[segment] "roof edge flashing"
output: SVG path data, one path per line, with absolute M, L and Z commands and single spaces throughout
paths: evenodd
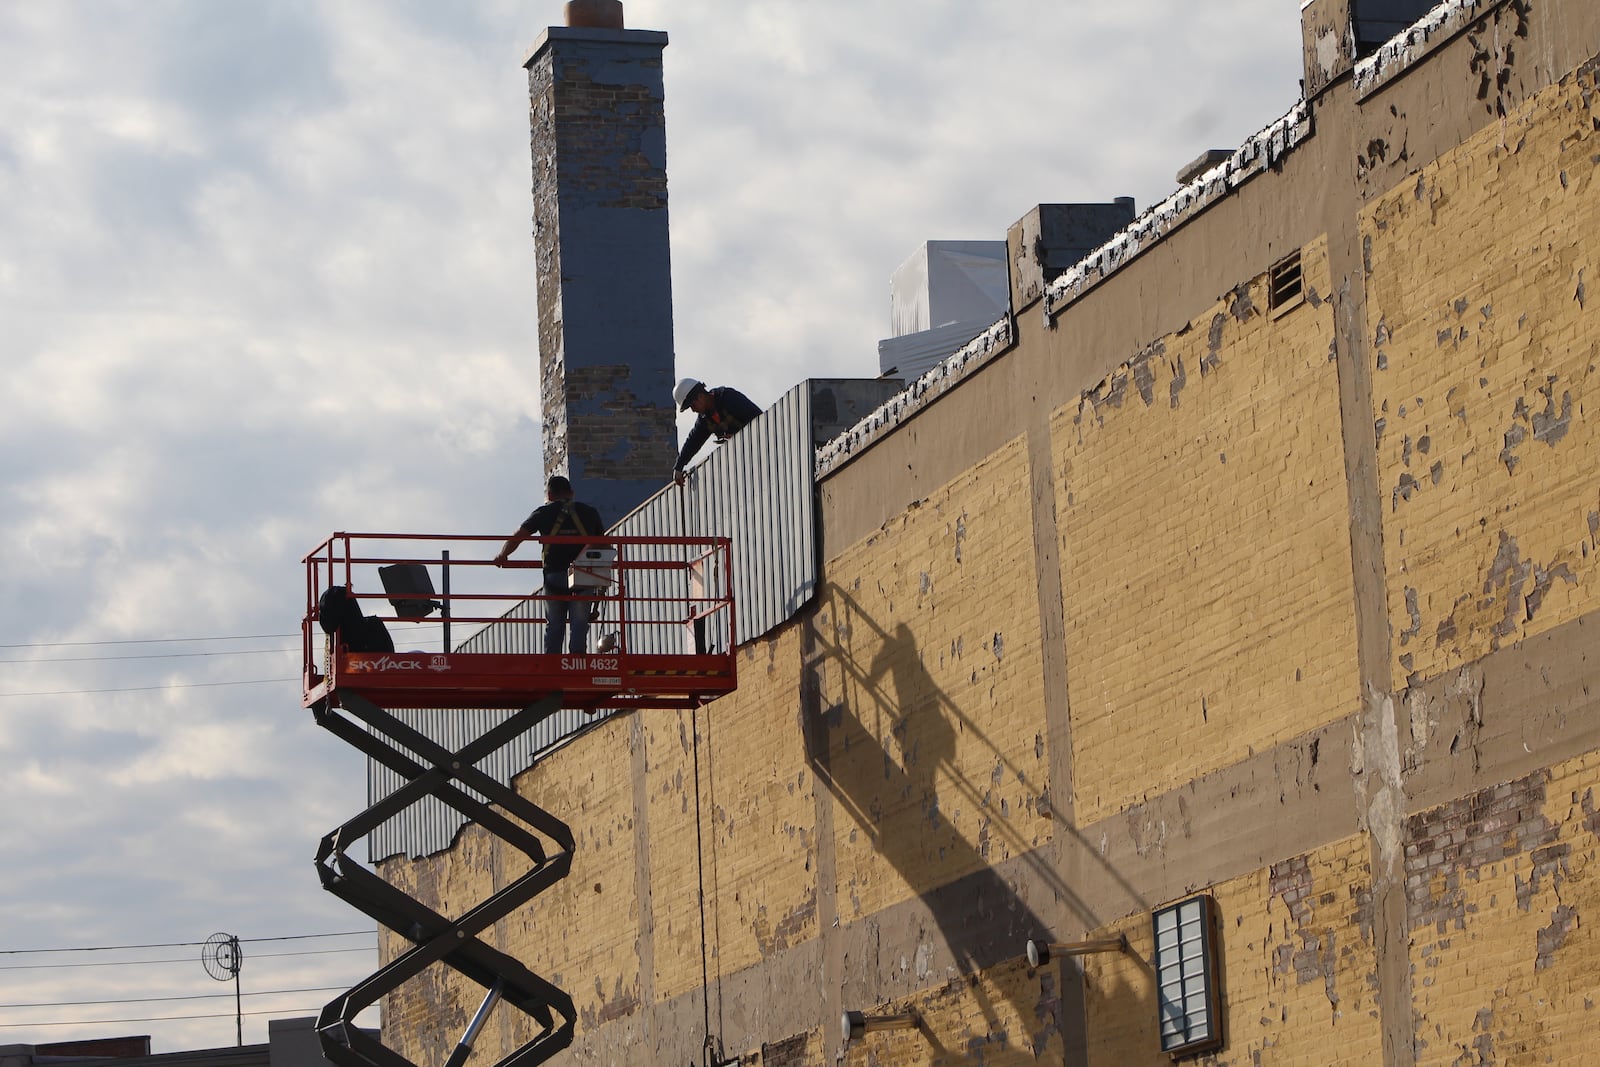
M 817 450 L 814 475 L 818 481 L 842 468 L 882 438 L 1011 347 L 1014 341 L 1011 315 L 1007 313 L 962 348 L 910 383 L 850 429 Z
M 1406 30 L 1390 39 L 1375 52 L 1355 64 L 1353 74 L 1355 99 L 1359 102 L 1415 67 L 1430 54 L 1468 29 L 1473 22 L 1508 4 L 1511 0 L 1444 0 Z
M 1289 112 L 1257 133 L 1238 149 L 1145 212 L 1101 246 L 1049 284 L 1045 289 L 1043 314 L 1047 323 L 1084 293 L 1134 260 L 1144 249 L 1153 246 L 1259 173 L 1276 166 L 1312 133 L 1311 106 L 1302 97 Z

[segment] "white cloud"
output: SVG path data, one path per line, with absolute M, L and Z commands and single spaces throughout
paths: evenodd
M 540 442 L 525 53 L 561 5 L 485 0 L 467 4 L 62 0 L 0 7 L 0 354 L 9 400 L 0 431 L 0 593 L 9 609 L 0 644 L 297 633 L 303 605 L 300 557 L 335 529 L 509 531 L 537 500 Z M 1136 196 L 1142 208 L 1170 191 L 1177 168 L 1207 147 L 1233 145 L 1286 110 L 1298 92 L 1299 24 L 1282 0 L 963 3 L 947 0 L 628 1 L 629 25 L 669 31 L 665 65 L 678 367 L 770 402 L 805 376 L 876 375 L 876 340 L 888 331 L 888 275 L 925 239 L 1000 237 L 1037 202 Z M 297 636 L 252 642 L 0 649 L 0 694 L 66 691 L 81 695 L 0 698 L 0 805 L 30 816 L 0 823 L 0 897 L 27 904 L 29 924 L 8 929 L 5 949 L 196 940 L 219 928 L 259 937 L 364 928 L 372 924 L 319 889 L 308 862 L 319 836 L 362 807 L 363 762 L 300 709 L 296 682 L 213 688 L 208 683 L 297 675 L 298 654 L 222 656 L 223 652 L 299 645 Z M 215 993 L 196 963 L 151 983 L 119 971 L 0 972 L 0 998 L 22 1002 L 19 982 L 117 997 L 153 987 Z M 159 1051 L 233 1043 L 233 1020 L 147 1024 Z M 359 956 L 292 972 L 305 985 L 355 980 L 376 962 Z M 0 1032 L 0 1043 L 105 1034 L 89 1027 Z M 167 1014 L 136 1004 L 98 1018 Z M 270 970 L 247 961 L 246 986 Z

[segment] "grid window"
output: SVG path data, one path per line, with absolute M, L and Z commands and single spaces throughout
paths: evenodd
M 1214 933 L 1214 902 L 1210 896 L 1199 896 L 1173 904 L 1153 912 L 1155 963 L 1158 987 L 1159 1031 L 1162 1051 L 1176 1055 L 1214 1050 L 1222 1045 L 1220 1009 L 1219 971 Z

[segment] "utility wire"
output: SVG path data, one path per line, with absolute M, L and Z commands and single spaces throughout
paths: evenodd
M 216 652 L 199 652 L 152 654 L 125 656 L 107 656 L 65 657 L 46 659 L 0 659 L 0 664 L 29 664 L 44 665 L 61 663 L 110 662 L 162 659 L 290 653 L 301 652 L 299 648 L 247 650 Z
M 53 642 L 10 644 L 0 644 L 0 649 L 42 648 L 174 643 L 185 643 L 278 639 L 301 636 L 298 632 L 273 634 L 175 638 Z
M 120 945 L 109 945 L 51 948 L 0 950 L 0 955 L 18 955 L 83 952 L 123 951 L 166 948 L 204 947 L 206 940 L 185 942 Z M 261 943 L 283 941 L 311 940 L 341 937 L 364 936 L 374 936 L 377 930 L 358 930 L 326 933 L 254 938 L 239 938 L 240 943 Z
M 95 1027 L 136 1023 L 151 1023 L 264 1016 L 287 1017 L 320 1011 L 319 1006 L 280 1008 L 221 1014 L 200 1014 L 41 1022 L 0 1023 L 0 1030 L 37 1029 L 67 1027 Z M 0 956 L 12 956 L 61 953 L 91 953 L 156 949 L 203 947 L 207 942 L 193 941 L 123 945 L 99 945 L 56 948 L 0 950 Z M 237 992 L 183 996 L 0 1005 L 1 1010 L 189 1001 L 239 996 Z M 258 944 L 356 937 L 375 937 L 377 930 L 356 930 L 324 933 L 238 939 L 241 943 Z M 370 946 L 353 948 L 253 954 L 251 959 L 373 951 Z M 278 996 L 300 993 L 337 991 L 348 987 L 334 986 L 247 992 L 242 996 Z M 176 963 L 194 963 L 193 959 L 144 961 L 106 961 L 102 963 L 43 965 L 76 967 Z M 0 970 L 37 968 L 0 966 Z
M 78 1021 L 30 1023 L 0 1023 L 0 1029 L 35 1029 L 49 1027 L 77 1026 L 84 1027 L 134 1023 L 181 1021 L 208 1019 L 234 1019 L 237 1013 L 220 1014 L 202 1014 L 174 1016 L 84 1020 Z M 280 1016 L 299 1015 L 318 1012 L 322 1005 L 238 1013 L 246 1016 Z M 375 1005 L 363 1010 L 371 1010 Z
M 209 999 L 234 998 L 235 994 L 231 992 L 180 996 L 51 1002 L 0 1004 L 0 1009 L 53 1008 L 71 1006 L 94 1006 L 114 1004 L 135 1004 Z M 338 991 L 349 988 L 342 986 L 315 987 L 249 992 L 243 992 L 242 996 L 258 997 L 296 993 Z
M 241 943 L 258 943 L 278 941 L 286 941 L 309 940 L 336 937 L 361 936 L 376 936 L 376 929 L 321 934 L 285 935 L 273 937 L 253 938 L 241 938 Z
M 194 956 L 180 958 L 151 960 L 110 961 L 79 963 L 0 965 L 0 971 L 70 969 L 108 967 L 146 966 L 173 964 L 191 965 L 196 961 Z M 353 948 L 312 950 L 297 952 L 269 953 L 253 953 L 250 957 L 252 961 L 264 959 L 340 954 L 367 953 L 375 950 L 375 946 Z
M 296 682 L 301 680 L 293 677 L 197 683 L 172 683 L 164 685 L 76 690 L 0 693 L 0 698 L 35 697 L 66 695 L 91 695 L 183 689 L 268 684 L 278 684 Z

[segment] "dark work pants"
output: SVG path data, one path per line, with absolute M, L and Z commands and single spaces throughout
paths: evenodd
M 544 648 L 545 654 L 561 654 L 563 633 L 570 628 L 569 654 L 585 654 L 592 604 L 588 599 L 563 600 L 553 599 L 546 602 L 546 622 Z M 564 570 L 544 570 L 544 592 L 549 597 L 564 596 L 570 592 L 568 572 Z

